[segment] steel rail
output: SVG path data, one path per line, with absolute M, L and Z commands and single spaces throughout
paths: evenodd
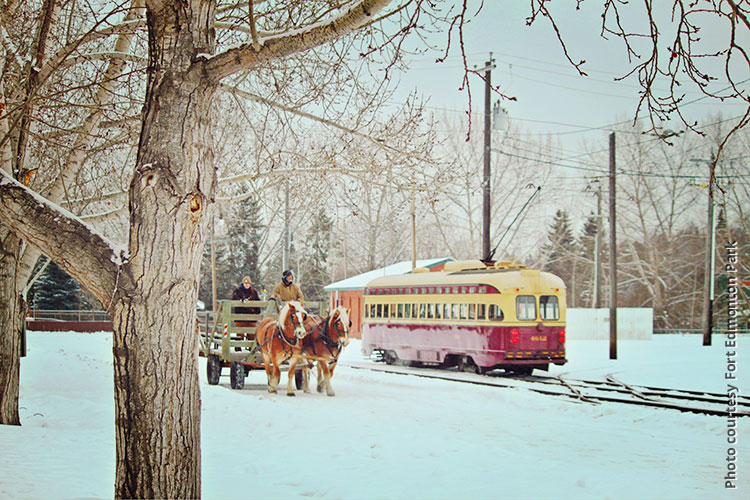
M 750 411 L 730 411 L 722 409 L 690 406 L 652 398 L 652 396 L 728 406 L 727 396 L 716 393 L 663 388 L 646 387 L 650 392 L 642 391 L 632 388 L 641 386 L 627 386 L 648 399 L 643 399 L 622 385 L 611 381 L 594 381 L 574 379 L 564 379 L 560 377 L 519 377 L 478 375 L 467 373 L 458 374 L 446 371 L 426 368 L 412 368 L 405 366 L 379 366 L 368 363 L 338 363 L 351 368 L 391 374 L 411 376 L 491 387 L 522 389 L 546 395 L 560 396 L 591 404 L 598 404 L 603 401 L 655 408 L 675 410 L 686 413 L 692 413 L 726 417 L 737 417 L 750 416 Z M 577 387 L 603 392 L 612 392 L 620 394 L 629 394 L 635 398 L 627 398 L 608 395 L 584 393 Z M 737 400 L 736 408 L 745 407 L 750 408 L 750 402 Z M 542 389 L 534 385 L 545 385 L 567 390 Z M 724 396 L 724 399 L 702 397 L 702 395 L 715 396 Z M 508 384 L 502 380 L 514 381 Z M 749 397 L 742 398 L 750 401 Z

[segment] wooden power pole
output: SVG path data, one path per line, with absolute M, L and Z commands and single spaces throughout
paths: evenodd
M 482 254 L 486 260 L 490 257 L 490 239 L 491 193 L 490 187 L 491 171 L 491 164 L 490 160 L 491 146 L 491 70 L 495 68 L 494 60 L 491 51 L 489 59 L 485 64 L 485 67 L 480 70 L 485 72 L 485 98 L 484 121 L 484 161 L 482 186 L 483 198 L 483 213 Z
M 610 233 L 609 237 L 610 245 L 610 260 L 609 264 L 610 278 L 609 303 L 610 321 L 609 327 L 610 331 L 610 359 L 617 359 L 617 258 L 616 235 L 616 177 L 615 134 L 613 131 L 609 137 L 610 166 L 609 179 L 609 203 Z

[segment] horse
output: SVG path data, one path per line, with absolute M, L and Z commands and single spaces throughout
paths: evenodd
M 268 380 L 268 393 L 277 393 L 277 389 L 280 379 L 280 366 L 284 361 L 289 361 L 287 396 L 295 396 L 293 385 L 295 370 L 302 348 L 302 339 L 308 334 L 303 325 L 305 320 L 308 316 L 300 302 L 290 301 L 281 308 L 277 319 L 271 318 L 264 318 L 256 328 L 256 339 L 261 352 Z
M 304 326 L 307 331 L 307 335 L 303 341 L 302 357 L 309 361 L 318 361 L 317 368 L 317 392 L 326 391 L 327 396 L 336 396 L 330 382 L 340 354 L 343 348 L 348 345 L 349 339 L 348 335 L 351 324 L 349 317 L 350 311 L 342 306 L 338 306 L 330 312 L 326 318 L 310 315 L 305 321 Z M 308 371 L 304 370 L 304 383 L 305 391 L 308 391 L 309 378 Z

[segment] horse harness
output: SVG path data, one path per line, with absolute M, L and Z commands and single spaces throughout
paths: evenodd
M 329 318 L 323 318 L 323 320 L 317 324 L 313 330 L 308 334 L 311 336 L 318 330 L 322 329 L 320 336 L 323 340 L 323 344 L 328 350 L 333 359 L 331 363 L 337 362 L 338 357 L 341 353 L 341 349 L 338 349 L 338 340 L 335 341 L 328 335 L 329 331 Z M 334 349 L 338 350 L 338 352 L 334 353 Z

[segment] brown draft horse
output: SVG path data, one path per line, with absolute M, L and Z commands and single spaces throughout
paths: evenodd
M 336 396 L 330 382 L 340 354 L 343 348 L 348 345 L 349 339 L 348 335 L 351 324 L 349 317 L 350 311 L 343 306 L 338 306 L 328 314 L 326 318 L 309 315 L 304 325 L 308 333 L 303 342 L 302 356 L 309 361 L 318 361 L 317 381 L 317 392 L 326 391 L 327 396 Z M 304 384 L 305 392 L 308 392 L 309 380 L 308 370 L 304 370 Z
M 261 351 L 268 380 L 268 392 L 277 394 L 277 389 L 280 379 L 280 366 L 285 360 L 289 362 L 287 396 L 295 396 L 293 385 L 296 365 L 299 359 L 302 348 L 302 339 L 308 334 L 303 326 L 308 314 L 300 303 L 296 301 L 290 301 L 284 305 L 280 311 L 277 319 L 267 318 L 261 321 L 256 330 L 256 339 Z

